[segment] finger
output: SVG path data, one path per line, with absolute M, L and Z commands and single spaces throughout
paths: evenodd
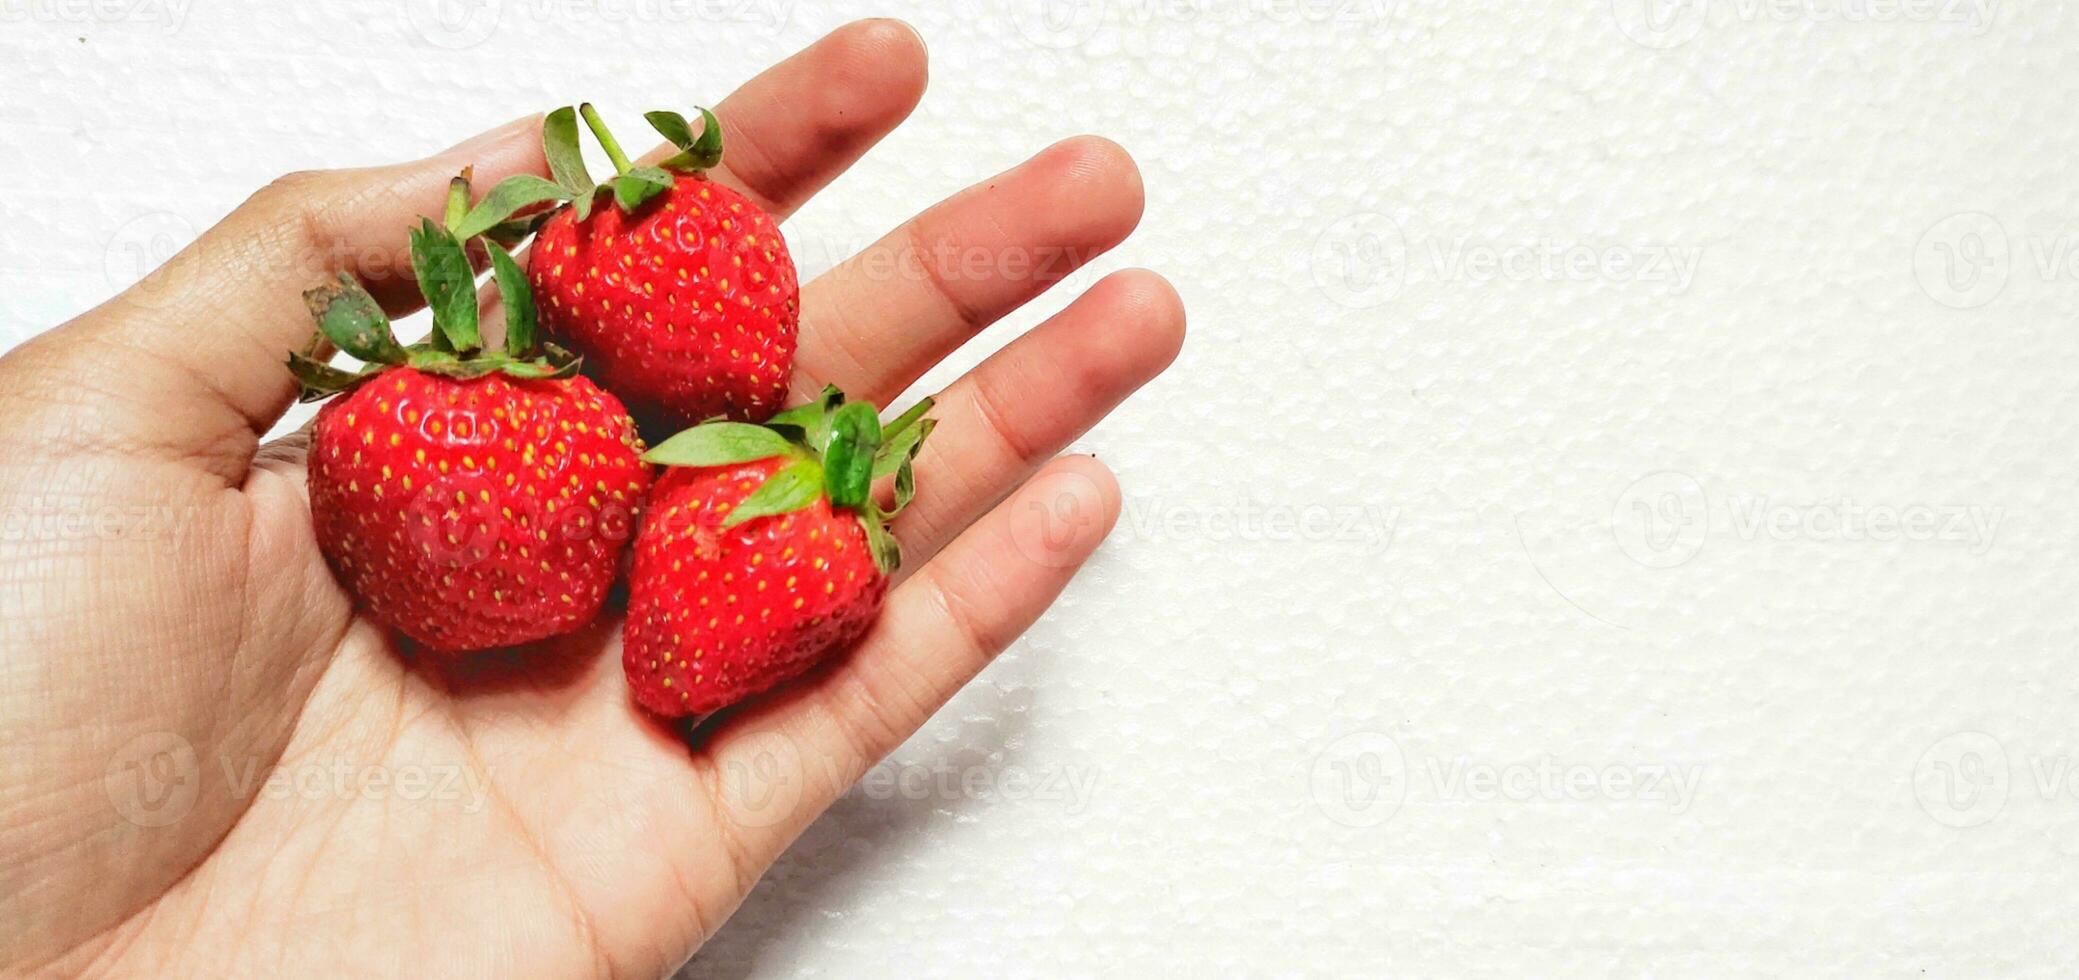
M 871 19 L 849 23 L 745 83 L 713 109 L 724 131 L 724 158 L 708 175 L 744 193 L 754 203 L 780 219 L 789 215 L 854 163 L 911 113 L 922 96 L 926 82 L 926 52 L 920 36 L 906 22 L 890 19 Z M 503 336 L 498 318 L 489 314 L 500 307 L 496 288 L 487 282 L 479 294 L 486 311 L 485 337 Z M 676 146 L 661 143 L 640 159 L 651 165 L 677 152 Z
M 395 313 L 410 309 L 418 302 L 409 262 L 407 230 L 421 218 L 441 215 L 450 178 L 469 165 L 480 190 L 517 172 L 545 174 L 537 117 L 529 115 L 420 161 L 360 169 L 301 172 L 274 181 L 147 279 L 59 333 L 89 335 L 122 351 L 143 354 L 146 372 L 158 368 L 166 384 L 152 386 L 142 406 L 147 412 L 172 409 L 169 398 L 202 400 L 242 418 L 253 431 L 264 431 L 287 405 L 295 386 L 282 364 L 287 351 L 304 347 L 313 329 L 301 292 L 345 272 L 356 275 Z
M 940 394 L 931 415 L 940 421 L 917 462 L 918 495 L 894 526 L 904 550 L 904 570 L 917 568 L 1042 463 L 1053 457 L 1174 361 L 1184 339 L 1185 312 L 1177 292 L 1161 275 L 1135 268 L 1115 273 L 1099 281 L 1067 308 L 995 354 Z
M 421 217 L 441 214 L 448 180 L 465 165 L 474 165 L 479 192 L 514 173 L 546 174 L 537 117 L 529 116 L 425 160 L 392 166 L 294 174 L 272 183 L 153 276 L 104 309 L 104 315 L 83 318 L 77 326 L 144 354 L 161 370 L 140 409 L 164 411 L 169 394 L 222 407 L 253 432 L 264 432 L 287 406 L 295 386 L 280 365 L 286 351 L 303 346 L 312 331 L 300 293 L 342 271 L 356 274 L 396 314 L 417 306 L 405 232 Z M 724 103 L 728 166 L 719 174 L 784 214 L 840 172 L 905 116 L 921 95 L 924 76 L 922 41 L 900 22 L 868 20 L 839 30 L 755 79 Z M 236 479 L 251 451 L 251 436 L 239 435 L 230 448 L 196 452 Z M 226 428 L 203 420 L 186 429 L 215 436 Z M 199 324 L 195 329 L 169 330 L 168 324 Z
M 804 288 L 802 341 L 796 358 L 795 395 L 805 399 L 826 383 L 836 384 L 855 397 L 883 403 L 982 328 L 1041 293 L 1063 277 L 1123 240 L 1138 222 L 1144 202 L 1140 175 L 1130 156 L 1117 144 L 1095 137 L 1079 137 L 1055 144 L 1021 165 L 939 203 Z
M 741 191 L 775 217 L 786 217 L 860 158 L 912 112 L 922 96 L 928 78 L 924 42 L 914 29 L 897 19 L 869 19 L 845 25 L 745 83 L 713 109 L 723 128 L 723 162 L 710 174 Z M 646 155 L 645 162 L 656 162 L 677 151 L 667 144 Z
M 733 717 L 714 733 L 704 763 L 741 877 L 752 881 L 802 829 L 1031 625 L 1057 596 L 1115 523 L 1121 500 L 1112 474 L 1092 457 L 1066 457 L 1053 463 L 891 594 L 873 630 L 847 658 Z

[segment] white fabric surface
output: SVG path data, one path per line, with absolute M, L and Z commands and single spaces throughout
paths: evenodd
M 1013 0 L 867 8 L 810 0 L 305 2 L 0 0 L 0 345 L 92 306 L 282 171 L 415 157 L 514 116 L 584 96 L 621 111 L 709 100 L 841 21 L 870 11 L 908 17 L 929 40 L 934 84 L 914 119 L 787 227 L 805 275 L 820 271 L 918 207 L 1077 131 L 1113 136 L 1141 161 L 1150 204 L 1134 239 L 978 342 L 993 348 L 1109 269 L 1146 264 L 1171 276 L 1189 304 L 1192 335 L 1176 368 L 1081 443 L 1119 471 L 1128 499 L 1121 527 L 1047 619 L 799 841 L 689 971 L 700 976 L 1253 975 L 1293 973 L 2069 975 L 2079 954 L 2079 705 L 2075 429 L 2079 422 L 2079 26 L 2069 5 L 1968 0 L 1397 2 L 1390 0 Z

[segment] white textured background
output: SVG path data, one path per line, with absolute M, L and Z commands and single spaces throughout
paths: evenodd
M 1048 619 L 801 840 L 690 970 L 712 976 L 1152 975 L 1308 972 L 2065 974 L 2079 957 L 2079 574 L 2072 503 L 2079 486 L 2079 17 L 2064 5 L 1993 0 L 1649 0 L 1560 4 L 1369 0 L 1083 0 L 864 7 L 797 0 L 452 0 L 443 19 L 432 1 L 0 0 L 0 324 L 8 344 L 91 306 L 282 171 L 415 157 L 521 113 L 587 97 L 624 110 L 708 100 L 841 21 L 866 12 L 907 16 L 928 39 L 934 84 L 913 120 L 788 226 L 803 272 L 816 273 L 920 206 L 1077 131 L 1118 138 L 1142 163 L 1150 205 L 1136 237 L 984 341 L 996 344 L 1113 267 L 1147 264 L 1173 277 L 1190 307 L 1193 335 L 1174 370 L 1084 442 L 1120 472 L 1129 499 L 1119 531 Z

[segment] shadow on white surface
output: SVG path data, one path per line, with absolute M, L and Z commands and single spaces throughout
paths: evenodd
M 917 852 L 936 845 L 935 827 L 967 821 L 972 813 L 994 805 L 994 801 L 934 787 L 918 795 L 869 788 L 877 785 L 871 778 L 856 785 L 802 834 L 756 885 L 732 917 L 676 976 L 690 980 L 746 980 L 788 973 L 788 958 L 827 940 L 826 923 L 882 904 L 876 894 L 902 900 L 901 888 L 873 882 Z M 969 688 L 947 713 L 961 737 L 934 740 L 928 730 L 882 762 L 878 768 L 961 773 L 1004 770 L 1017 764 L 1037 687 L 1029 676 L 1042 658 L 1025 657 L 1020 664 L 1001 664 L 1021 675 L 1017 687 L 1001 688 L 984 680 Z

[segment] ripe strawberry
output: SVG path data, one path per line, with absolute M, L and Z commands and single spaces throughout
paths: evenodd
M 318 543 L 344 585 L 378 618 L 435 650 L 475 650 L 521 643 L 574 630 L 595 618 L 614 579 L 634 511 L 650 480 L 631 421 L 618 401 L 582 377 L 522 380 L 497 373 L 466 379 L 401 366 L 385 372 L 319 412 L 309 458 L 310 499 Z
M 795 268 L 774 219 L 733 189 L 709 179 L 701 172 L 721 160 L 720 125 L 703 109 L 704 128 L 695 140 L 686 121 L 675 113 L 652 112 L 649 121 L 684 150 L 660 167 L 633 167 L 589 104 L 579 110 L 617 168 L 609 183 L 616 206 L 591 208 L 596 191 L 577 154 L 575 121 L 562 108 L 544 124 L 544 143 L 572 207 L 557 211 L 541 228 L 529 260 L 529 274 L 546 328 L 587 359 L 595 377 L 625 399 L 638 417 L 676 428 L 718 416 L 758 422 L 779 410 L 790 378 L 798 324 L 798 288 Z
M 900 552 L 885 525 L 915 494 L 911 461 L 934 422 L 922 418 L 929 399 L 883 429 L 867 403 L 842 404 L 843 395 L 829 388 L 820 402 L 779 414 L 765 427 L 733 422 L 710 422 L 673 436 L 644 458 L 672 466 L 658 481 L 637 539 L 624 640 L 624 668 L 636 701 L 653 713 L 674 718 L 716 710 L 779 685 L 859 638 L 877 615 Z M 894 506 L 884 509 L 871 496 L 873 480 L 895 476 Z
M 506 352 L 480 350 L 474 276 L 456 234 L 428 220 L 413 237 L 413 265 L 435 316 L 434 338 L 412 348 L 399 347 L 380 308 L 351 276 L 306 294 L 323 336 L 368 364 L 356 373 L 334 368 L 307 354 L 291 354 L 290 368 L 303 383 L 305 401 L 347 391 L 318 412 L 308 459 L 309 491 L 316 540 L 339 580 L 374 617 L 436 651 L 473 650 L 522 643 L 574 630 L 595 617 L 614 578 L 635 510 L 651 479 L 632 421 L 619 401 L 576 374 L 576 362 L 552 347 L 544 358 L 533 356 L 534 311 L 518 264 L 495 243 L 486 242 L 507 314 Z M 451 203 L 449 223 L 463 225 L 460 204 Z

